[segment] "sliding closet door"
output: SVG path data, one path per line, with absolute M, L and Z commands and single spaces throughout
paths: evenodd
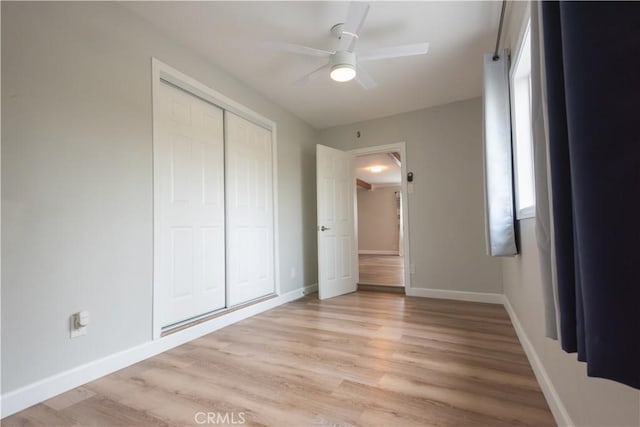
M 227 236 L 228 306 L 236 305 L 263 296 L 274 293 L 274 236 L 272 158 L 272 135 L 270 131 L 225 110 L 226 124 L 226 164 Z
M 154 116 L 155 124 L 154 151 L 156 213 L 155 271 L 156 291 L 160 293 L 157 300 L 161 326 L 167 326 L 225 307 L 224 146 L 223 111 L 215 106 L 161 81 Z

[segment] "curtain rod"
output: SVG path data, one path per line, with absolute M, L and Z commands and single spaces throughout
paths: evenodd
M 506 6 L 506 0 L 503 0 L 502 5 L 500 19 L 499 27 L 498 32 L 495 49 L 492 59 L 494 61 L 498 60 L 500 57 L 498 54 L 499 46 L 503 24 L 504 17 Z

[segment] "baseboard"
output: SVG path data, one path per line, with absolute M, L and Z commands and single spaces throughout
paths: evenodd
M 503 295 L 503 303 L 522 346 L 533 369 L 536 378 L 541 388 L 557 424 L 560 426 L 575 426 L 567 410 L 559 396 L 536 351 L 528 337 L 507 297 Z
M 62 393 L 124 368 L 158 354 L 237 322 L 286 303 L 303 297 L 308 289 L 317 289 L 317 285 L 312 285 L 307 287 L 294 290 L 274 298 L 257 303 L 175 333 L 102 358 L 52 376 L 2 395 L 1 399 L 2 417 L 8 416 Z
M 303 295 L 307 295 L 318 292 L 318 283 L 306 286 L 302 289 Z
M 407 296 L 424 297 L 429 298 L 446 299 L 464 301 L 498 304 L 503 304 L 503 294 L 458 291 L 422 288 L 406 288 L 405 292 Z
M 359 250 L 358 253 L 362 255 L 393 255 L 397 256 L 399 255 L 399 251 L 387 250 Z

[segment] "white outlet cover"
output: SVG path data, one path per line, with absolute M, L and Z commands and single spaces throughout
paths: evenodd
M 70 332 L 70 338 L 77 338 L 75 337 L 86 335 L 88 327 L 83 327 L 76 329 L 72 329 Z
M 69 323 L 70 333 L 70 338 L 74 338 L 85 335 L 87 334 L 88 326 L 80 327 L 81 328 L 76 328 L 75 319 L 75 315 L 71 315 Z

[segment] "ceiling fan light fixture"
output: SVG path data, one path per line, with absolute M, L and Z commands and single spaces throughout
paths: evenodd
M 352 80 L 356 75 L 356 57 L 354 53 L 346 51 L 338 51 L 333 54 L 330 61 L 331 67 L 330 76 L 332 80 L 339 82 L 346 82 Z
M 351 80 L 356 77 L 356 72 L 353 66 L 346 64 L 341 65 L 333 66 L 330 75 L 331 79 L 338 82 L 347 82 Z

